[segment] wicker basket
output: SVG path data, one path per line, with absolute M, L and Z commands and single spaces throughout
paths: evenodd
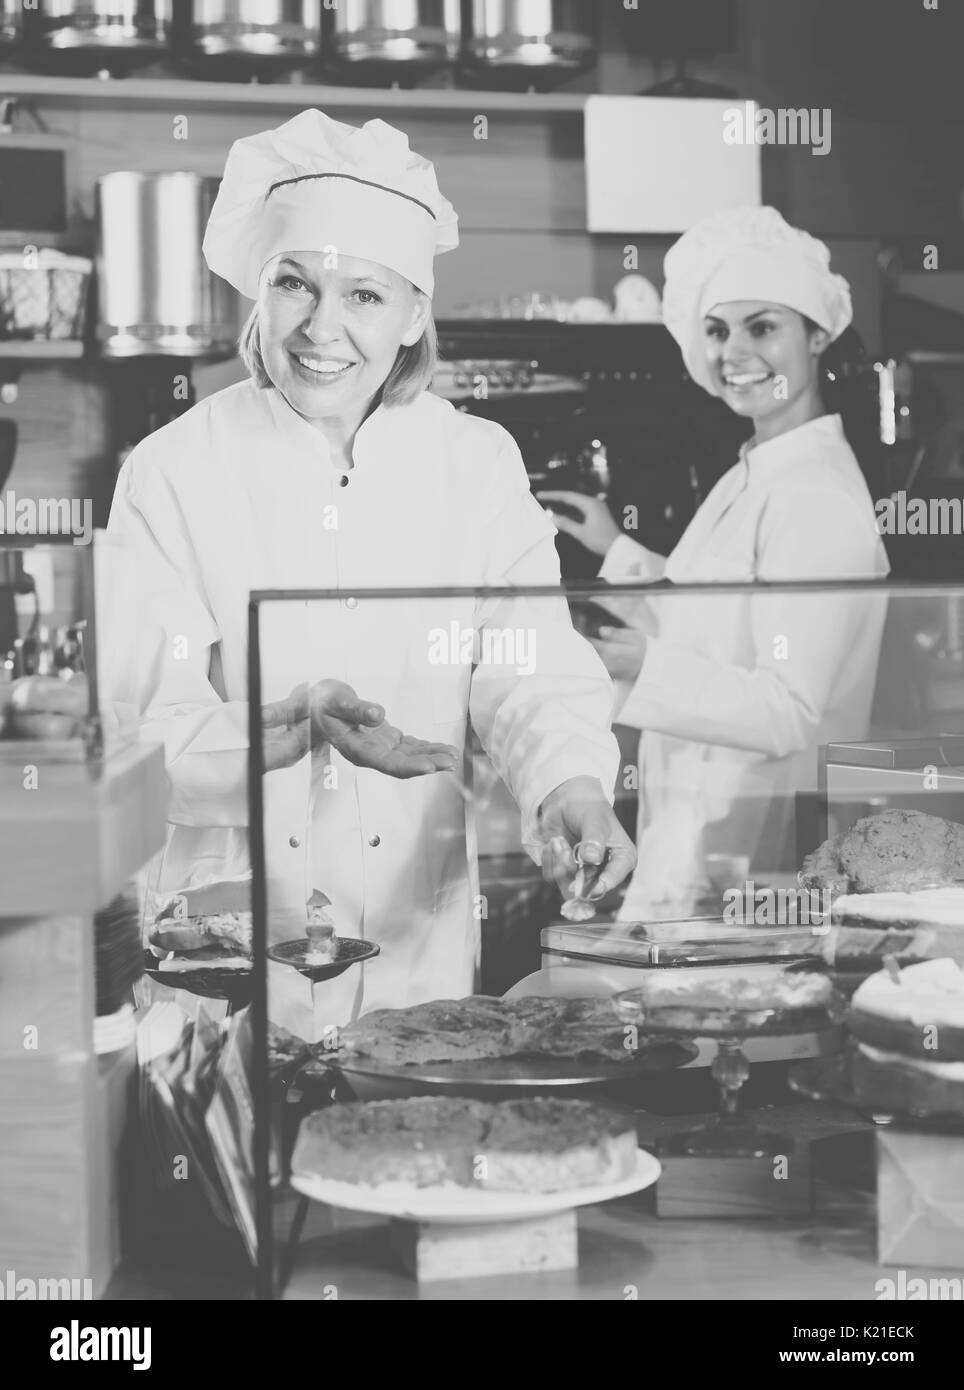
M 21 253 L 0 254 L 0 340 L 59 340 L 78 339 L 83 337 L 87 292 L 93 264 L 85 258 L 68 256 L 52 251 L 40 251 L 29 266 Z

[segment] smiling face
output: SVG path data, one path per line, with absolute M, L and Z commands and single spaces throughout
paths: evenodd
M 714 306 L 704 319 L 706 361 L 723 400 L 737 414 L 754 420 L 757 439 L 771 438 L 823 413 L 819 390 L 819 359 L 830 339 L 823 328 L 810 328 L 801 313 L 781 305 L 756 301 L 736 301 Z
M 353 434 L 391 372 L 401 347 L 414 345 L 422 335 L 430 312 L 430 300 L 396 272 L 366 260 L 332 253 L 304 251 L 276 258 L 263 273 L 258 306 L 258 320 L 261 354 L 267 374 L 295 411 L 320 428 L 331 425 Z

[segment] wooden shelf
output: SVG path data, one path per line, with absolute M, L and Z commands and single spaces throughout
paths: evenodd
M 174 78 L 57 78 L 12 71 L 0 73 L 0 96 L 20 97 L 41 109 L 81 104 L 108 105 L 123 108 L 171 109 L 202 106 L 224 109 L 251 107 L 282 109 L 313 107 L 325 109 L 386 110 L 417 112 L 479 112 L 540 119 L 560 115 L 581 115 L 589 93 L 526 93 L 454 88 L 378 88 L 279 82 L 270 84 L 206 82 Z
M 101 763 L 44 761 L 36 753 L 37 744 L 9 740 L 0 744 L 0 880 L 4 885 L 0 910 L 0 936 L 7 917 L 92 913 L 105 906 L 164 843 L 168 792 L 163 750 L 159 745 L 134 743 L 108 752 Z M 38 768 L 36 789 L 24 790 L 24 766 L 31 763 Z
M 0 340 L 0 359 L 11 360 L 45 359 L 54 360 L 79 359 L 85 354 L 85 345 L 81 340 L 65 339 L 61 340 Z

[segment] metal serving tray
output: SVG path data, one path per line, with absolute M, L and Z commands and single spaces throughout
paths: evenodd
M 364 1057 L 321 1059 L 314 1069 L 310 1063 L 300 1072 L 299 1081 L 311 1083 L 313 1070 L 320 1079 L 328 1068 L 338 1071 L 347 1083 L 362 1096 L 372 1084 L 380 1090 L 403 1095 L 445 1093 L 495 1099 L 499 1094 L 518 1095 L 558 1092 L 569 1093 L 574 1090 L 636 1080 L 642 1076 L 684 1066 L 696 1057 L 698 1048 L 687 1042 L 663 1039 L 640 1039 L 638 1050 L 624 1061 L 590 1060 L 544 1056 L 525 1056 L 399 1066 Z

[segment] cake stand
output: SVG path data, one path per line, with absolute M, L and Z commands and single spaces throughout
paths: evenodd
M 964 1114 L 938 1113 L 925 1109 L 886 1107 L 860 1096 L 853 1083 L 852 1063 L 855 1044 L 851 1042 L 844 1051 L 834 1056 L 810 1059 L 793 1064 L 788 1071 L 788 1085 L 796 1094 L 815 1100 L 836 1102 L 850 1109 L 879 1128 L 889 1127 L 912 1129 L 924 1133 L 964 1136 Z
M 750 1074 L 750 1065 L 742 1049 L 749 1038 L 817 1033 L 830 1045 L 842 1039 L 843 1003 L 834 998 L 827 1008 L 696 1008 L 678 1005 L 650 1006 L 645 991 L 637 988 L 617 994 L 613 1000 L 620 1017 L 652 1036 L 657 1035 L 680 1038 L 706 1038 L 716 1042 L 717 1050 L 710 1071 L 720 1090 L 720 1110 L 709 1123 L 697 1129 L 680 1133 L 660 1142 L 659 1151 L 683 1156 L 764 1158 L 788 1154 L 794 1146 L 790 1137 L 749 1124 L 740 1107 L 740 1093 Z
M 144 972 L 150 979 L 169 988 L 183 990 L 196 996 L 217 1000 L 225 1000 L 228 1005 L 227 1013 L 229 1017 L 244 1008 L 251 1002 L 253 987 L 251 969 L 221 968 L 215 966 L 182 972 L 160 970 L 160 960 L 150 950 L 144 949 Z
M 378 955 L 381 947 L 367 940 L 337 936 L 334 951 L 330 959 L 325 961 L 311 961 L 312 943 L 306 938 L 291 940 L 270 947 L 267 953 L 269 959 L 295 969 L 313 984 L 337 977 L 353 965 L 362 963 Z

